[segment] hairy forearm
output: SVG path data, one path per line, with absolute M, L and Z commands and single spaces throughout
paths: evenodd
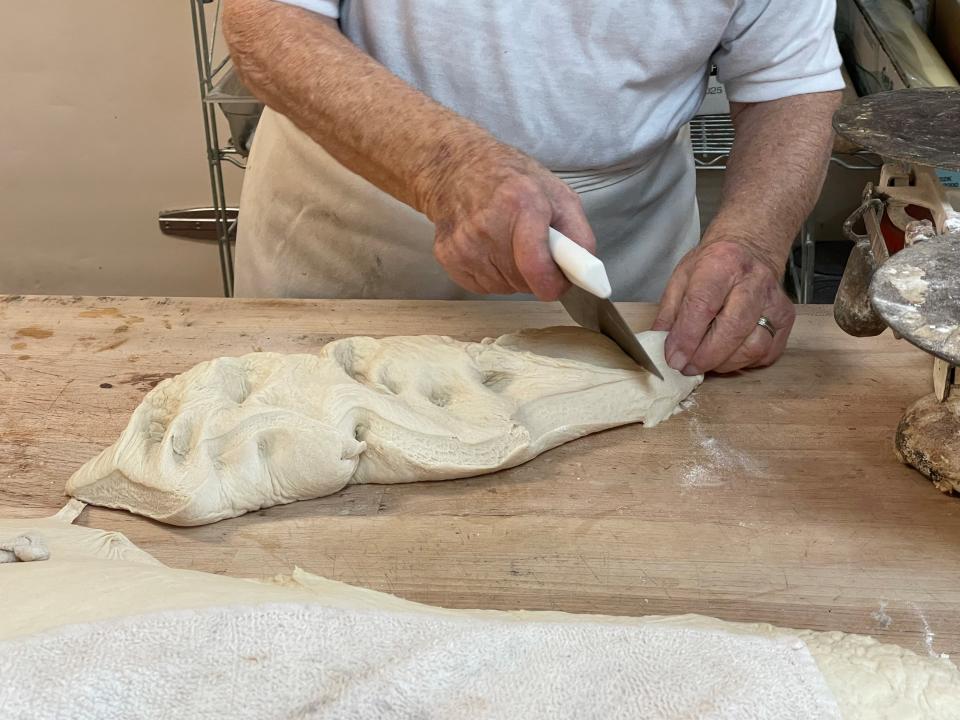
M 831 116 L 840 101 L 840 93 L 829 92 L 803 95 L 757 104 L 734 105 L 732 111 L 736 137 L 726 173 L 720 210 L 704 235 L 704 243 L 722 240 L 746 243 L 779 275 L 800 226 L 815 205 L 823 184 L 832 146 Z
M 341 163 L 408 205 L 431 215 L 455 165 L 461 167 L 484 154 L 498 152 L 508 155 L 512 152 L 478 126 L 438 104 L 400 79 L 344 38 L 334 21 L 301 9 L 267 0 L 226 0 L 223 29 L 238 71 L 248 88 L 265 103 L 283 114 Z

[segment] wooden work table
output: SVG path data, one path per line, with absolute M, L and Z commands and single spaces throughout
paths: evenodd
M 888 334 L 872 339 L 847 338 L 834 324 L 829 307 L 802 307 L 787 356 L 772 368 L 722 378 L 708 377 L 689 410 L 654 428 L 624 427 L 572 442 L 518 468 L 471 480 L 386 486 L 355 486 L 320 500 L 296 503 L 199 528 L 168 527 L 121 511 L 88 508 L 78 523 L 121 532 L 168 565 L 239 576 L 271 576 L 298 566 L 321 575 L 428 603 L 456 607 L 548 609 L 625 615 L 693 613 L 793 627 L 865 633 L 925 653 L 960 653 L 960 499 L 941 495 L 930 482 L 893 458 L 892 436 L 905 407 L 930 389 L 930 358 Z M 164 378 L 211 357 L 256 351 L 311 352 L 333 339 L 347 335 L 446 334 L 467 340 L 569 321 L 554 304 L 31 297 L 0 296 L 0 517 L 48 516 L 64 504 L 63 485 L 75 468 L 115 440 L 146 391 Z M 637 327 L 648 327 L 654 314 L 651 306 L 623 305 L 626 317 Z

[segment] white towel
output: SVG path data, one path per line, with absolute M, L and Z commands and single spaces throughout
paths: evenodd
M 409 719 L 660 718 L 754 720 L 832 720 L 841 714 L 805 644 L 794 638 L 772 638 L 666 625 L 627 625 L 599 623 L 521 622 L 364 609 L 358 611 L 301 602 L 169 611 L 71 626 L 0 642 L 0 711 L 5 720 L 60 718 L 192 718 L 236 720 L 278 718 Z

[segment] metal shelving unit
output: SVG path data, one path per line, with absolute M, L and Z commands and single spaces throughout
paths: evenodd
M 244 170 L 252 140 L 263 106 L 243 85 L 231 64 L 229 55 L 224 47 L 217 47 L 221 0 L 189 0 L 195 49 L 207 161 L 211 192 L 211 206 L 161 212 L 159 216 L 160 230 L 166 234 L 217 242 L 224 296 L 233 296 L 233 244 L 235 240 L 238 209 L 227 205 L 224 184 L 224 162 Z M 218 126 L 218 108 L 230 128 L 230 136 L 227 142 L 221 142 Z M 213 22 L 208 23 L 208 8 Z
M 690 123 L 690 132 L 695 163 L 697 170 L 724 170 L 734 141 L 735 131 L 729 115 L 704 115 L 695 117 Z

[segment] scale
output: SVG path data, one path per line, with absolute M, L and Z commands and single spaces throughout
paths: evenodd
M 884 158 L 878 185 L 867 184 L 861 205 L 844 224 L 845 235 L 855 243 L 837 295 L 834 312 L 837 323 L 846 333 L 859 337 L 877 335 L 889 327 L 898 339 L 903 338 L 933 357 L 933 391 L 910 406 L 899 423 L 894 444 L 899 458 L 929 477 L 942 492 L 960 494 L 960 390 L 955 391 L 960 360 L 960 213 L 953 206 L 960 194 L 954 194 L 942 183 L 938 171 L 960 171 L 960 88 L 914 88 L 870 95 L 840 109 L 833 118 L 837 134 Z M 854 229 L 861 221 L 866 234 L 857 234 Z

